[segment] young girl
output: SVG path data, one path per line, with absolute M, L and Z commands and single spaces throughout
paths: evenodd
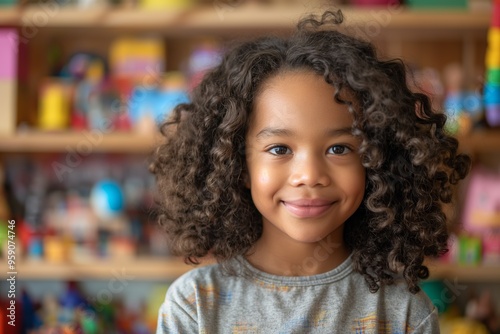
M 288 38 L 268 37 L 244 43 L 228 52 L 220 64 L 208 74 L 193 93 L 190 104 L 179 105 L 162 129 L 167 142 L 156 150 L 151 169 L 156 176 L 160 193 L 160 221 L 166 232 L 172 251 L 194 264 L 208 255 L 219 262 L 192 270 L 171 284 L 159 313 L 158 333 L 435 333 L 439 332 L 437 311 L 418 286 L 420 280 L 428 277 L 428 270 L 423 264 L 424 258 L 439 256 L 446 251 L 447 238 L 446 219 L 441 207 L 452 200 L 452 186 L 467 175 L 470 163 L 469 157 L 457 153 L 458 142 L 444 133 L 445 115 L 432 112 L 428 97 L 410 91 L 406 83 L 405 68 L 401 61 L 379 61 L 371 44 L 345 35 L 330 27 L 342 23 L 342 13 L 326 12 L 321 19 L 309 18 L 300 22 L 296 34 Z

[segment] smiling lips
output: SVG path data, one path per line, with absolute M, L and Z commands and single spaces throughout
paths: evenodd
M 303 218 L 312 218 L 320 216 L 324 213 L 332 206 L 333 202 L 321 199 L 299 199 L 301 200 L 282 201 L 283 204 L 288 211 L 294 215 Z

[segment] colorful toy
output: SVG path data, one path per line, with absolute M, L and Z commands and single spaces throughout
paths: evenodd
M 61 80 L 54 78 L 45 82 L 41 89 L 40 95 L 39 118 L 39 128 L 46 130 L 62 130 L 67 128 L 69 124 L 70 114 L 70 107 L 68 86 Z
M 463 222 L 464 230 L 481 238 L 483 262 L 493 263 L 498 264 L 500 260 L 500 235 L 498 232 L 500 228 L 500 190 L 500 174 L 477 166 L 471 173 L 470 179 L 463 212 Z M 470 259 L 475 263 L 480 260 L 476 258 L 477 248 L 470 241 L 464 244 L 460 243 L 460 252 L 462 261 L 469 262 Z
M 114 181 L 107 179 L 99 181 L 95 184 L 91 192 L 90 201 L 92 207 L 99 218 L 106 220 L 118 215 L 124 210 L 124 197 L 123 192 L 119 184 Z
M 486 53 L 486 80 L 484 90 L 484 100 L 486 112 L 486 120 L 491 127 L 500 126 L 500 1 L 494 1 L 492 5 L 493 7 L 491 25 L 488 34 L 488 47 Z
M 500 229 L 500 174 L 477 166 L 471 173 L 463 214 L 463 223 L 466 230 L 473 233 L 486 233 L 493 229 Z
M 147 88 L 139 86 L 134 89 L 130 98 L 129 109 L 130 118 L 134 126 L 142 132 L 146 132 L 157 129 L 148 129 L 143 123 L 148 119 L 152 119 L 157 124 L 161 123 L 164 119 L 173 109 L 177 104 L 184 103 L 189 101 L 185 88 L 185 80 L 182 74 L 177 72 L 171 72 L 166 75 L 163 87 L 153 87 Z
M 189 81 L 188 88 L 190 91 L 201 82 L 202 79 L 206 72 L 220 63 L 221 59 L 221 51 L 216 43 L 210 41 L 206 41 L 197 47 L 192 53 L 189 59 L 188 70 Z
M 483 239 L 483 263 L 498 265 L 500 262 L 500 232 L 493 231 L 485 235 Z
M 459 264 L 464 265 L 476 265 L 480 264 L 482 260 L 482 256 L 481 239 L 480 237 L 465 235 L 461 235 L 459 238 L 459 253 L 458 260 Z
M 133 80 L 136 85 L 149 86 L 156 86 L 158 82 L 158 78 L 162 75 L 165 70 L 165 58 L 166 52 L 162 40 L 154 38 L 121 38 L 113 42 L 110 48 L 109 58 L 112 76 L 116 78 L 128 78 Z
M 465 90 L 464 77 L 463 71 L 461 65 L 455 63 L 453 64 L 449 64 L 445 69 L 444 74 L 446 89 L 446 96 L 444 102 L 444 110 L 448 117 L 446 125 L 447 130 L 453 134 L 464 134 L 469 132 L 476 123 L 479 123 L 482 117 L 482 97 L 478 93 Z

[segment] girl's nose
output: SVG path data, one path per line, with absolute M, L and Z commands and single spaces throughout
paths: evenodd
M 327 186 L 331 184 L 331 178 L 329 173 L 329 169 L 327 163 L 324 159 L 317 157 L 313 157 L 309 156 L 296 161 L 291 167 L 290 180 L 290 184 L 294 186 L 307 186 L 311 187 L 320 186 Z

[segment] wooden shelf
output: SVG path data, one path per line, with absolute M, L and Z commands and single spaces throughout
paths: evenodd
M 136 280 L 156 280 L 175 279 L 195 267 L 188 265 L 177 258 L 139 258 L 127 260 L 109 260 L 101 259 L 84 262 L 66 263 L 53 263 L 42 261 L 24 261 L 17 264 L 16 270 L 18 279 L 25 280 L 104 280 L 120 275 Z M 431 262 L 427 264 L 431 274 L 429 279 L 438 279 L 465 282 L 499 283 L 500 278 L 500 265 L 476 266 L 463 266 L 451 264 Z M 7 275 L 8 270 L 5 263 L 0 263 L 0 270 L 2 277 Z
M 427 263 L 430 273 L 430 279 L 440 279 L 457 280 L 461 282 L 481 282 L 498 283 L 500 280 L 500 264 L 492 265 L 487 265 L 471 266 L 443 263 Z
M 85 262 L 69 263 L 52 263 L 44 261 L 27 261 L 19 262 L 16 267 L 17 279 L 24 280 L 89 280 L 87 279 L 101 280 L 124 277 L 124 279 L 137 280 L 156 280 L 175 279 L 194 267 L 183 263 L 180 259 L 174 258 L 138 258 L 140 259 L 120 260 L 122 261 L 114 260 L 113 261 L 102 259 Z M 0 267 L 2 279 L 9 272 L 4 260 Z
M 149 153 L 161 140 L 160 136 L 155 134 L 149 135 L 123 132 L 105 133 L 98 131 L 87 131 L 83 132 L 62 132 L 58 133 L 38 132 L 29 132 L 16 134 L 11 136 L 5 135 L 0 135 L 0 152 L 7 153 L 70 152 L 77 152 L 85 155 L 102 152 L 133 153 Z
M 100 152 L 135 153 L 148 153 L 157 145 L 161 142 L 161 136 L 158 134 L 152 135 L 129 133 L 125 132 L 105 133 L 94 131 L 86 132 L 33 132 L 19 133 L 11 136 L 7 135 L 0 135 L 0 153 L 61 152 L 80 152 L 84 154 L 88 154 Z M 461 149 L 465 151 L 472 151 L 476 153 L 485 153 L 500 152 L 500 131 L 492 131 L 477 132 L 466 136 L 459 137 Z
M 480 131 L 474 132 L 469 135 L 465 135 L 458 138 L 460 142 L 460 148 L 466 152 L 479 153 L 494 153 L 492 152 L 500 153 L 500 131 L 488 130 L 490 131 Z
M 261 5 L 249 2 L 236 6 L 196 6 L 191 8 L 148 10 L 133 8 L 99 7 L 94 9 L 81 9 L 69 7 L 58 7 L 28 6 L 20 8 L 0 8 L 0 25 L 11 24 L 24 27 L 31 26 L 38 28 L 58 28 L 65 27 L 99 29 L 122 28 L 153 29 L 158 33 L 173 33 L 177 35 L 193 31 L 207 33 L 230 33 L 235 31 L 272 30 L 287 30 L 294 27 L 299 19 L 310 13 L 321 13 L 326 8 L 314 3 L 307 5 L 287 5 L 283 4 Z M 348 7 L 341 7 L 346 18 L 345 26 L 366 30 L 368 37 L 380 30 L 403 34 L 419 34 L 427 38 L 437 36 L 444 31 L 459 36 L 476 32 L 484 34 L 488 28 L 491 14 L 487 11 L 435 11 L 425 10 L 413 11 L 402 7 L 394 10 L 383 7 L 363 9 Z
M 20 16 L 20 12 L 18 8 L 16 7 L 0 7 L 0 26 L 18 25 L 19 23 Z

